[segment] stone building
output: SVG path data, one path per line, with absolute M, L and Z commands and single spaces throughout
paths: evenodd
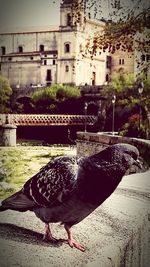
M 48 85 L 56 83 L 82 85 L 86 84 L 95 85 L 101 85 L 106 81 L 110 72 L 110 67 L 108 63 L 109 56 L 105 53 L 98 53 L 92 61 L 90 55 L 82 57 L 82 52 L 88 40 L 91 39 L 95 31 L 102 31 L 105 22 L 88 19 L 84 20 L 84 11 L 80 14 L 79 23 L 76 23 L 71 15 L 71 9 L 72 1 L 65 0 L 60 6 L 60 25 L 57 27 L 32 28 L 14 32 L 7 32 L 0 34 L 1 74 L 9 79 L 12 86 L 18 87 L 18 88 L 26 86 L 35 86 Z
M 19 31 L 0 33 L 0 66 L 1 74 L 10 80 L 11 85 L 19 89 L 20 88 L 32 86 L 42 86 L 58 83 L 64 84 L 85 85 L 101 85 L 110 80 L 110 74 L 115 70 L 122 68 L 128 72 L 135 73 L 136 67 L 134 56 L 125 52 L 119 51 L 111 56 L 106 53 L 100 52 L 102 53 L 97 52 L 92 61 L 89 53 L 83 57 L 82 53 L 88 41 L 91 40 L 94 33 L 102 31 L 104 25 L 103 21 L 88 19 L 84 20 L 84 9 L 81 13 L 77 24 L 72 15 L 72 9 L 71 7 L 74 0 L 65 0 L 60 6 L 60 24 L 58 27 L 54 27 L 34 28 L 26 29 Z
M 150 64 L 149 66 L 150 58 L 150 54 L 146 52 L 144 54 L 138 51 L 134 51 L 134 55 L 132 52 L 128 52 L 119 50 L 116 52 L 115 52 L 111 58 L 111 73 L 115 72 L 113 71 L 118 71 L 121 69 L 125 71 L 126 72 L 133 74 L 135 78 L 142 72 L 144 71 L 145 75 L 148 77 L 150 77 Z M 137 63 L 140 62 L 140 65 Z

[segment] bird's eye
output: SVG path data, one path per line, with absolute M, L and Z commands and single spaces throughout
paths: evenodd
M 132 151 L 127 151 L 129 150 L 125 151 L 125 154 L 127 154 L 131 156 L 134 160 L 137 160 L 138 156 L 137 154 Z

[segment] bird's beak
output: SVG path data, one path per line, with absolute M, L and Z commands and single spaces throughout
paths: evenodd
M 134 165 L 140 168 L 141 169 L 142 169 L 142 165 L 139 159 L 135 160 L 134 161 L 133 165 Z

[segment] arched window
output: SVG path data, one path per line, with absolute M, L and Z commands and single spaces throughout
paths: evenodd
M 65 47 L 64 51 L 65 49 L 65 53 L 69 53 L 70 51 L 70 43 L 65 43 L 64 49 Z
M 39 47 L 39 51 L 42 52 L 44 52 L 44 45 L 41 44 Z
M 106 82 L 110 81 L 109 80 L 109 74 L 106 74 Z
M 22 46 L 18 46 L 18 52 L 21 53 L 23 52 L 23 47 Z

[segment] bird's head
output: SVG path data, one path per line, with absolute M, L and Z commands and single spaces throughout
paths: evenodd
M 122 143 L 118 143 L 118 144 L 111 145 L 106 148 L 98 153 L 91 156 L 86 160 L 82 163 L 82 167 L 86 173 L 90 174 L 91 172 L 92 176 L 87 174 L 87 177 L 95 177 L 95 182 L 97 178 L 104 176 L 106 177 L 114 180 L 116 177 L 118 181 L 119 180 L 126 174 L 137 172 L 138 169 L 142 167 L 138 159 L 139 157 L 139 153 L 138 149 L 134 146 L 129 144 Z
M 115 155 L 116 159 L 119 157 L 120 157 L 120 161 L 121 159 L 123 164 L 126 168 L 130 168 L 132 165 L 136 165 L 139 169 L 140 168 L 142 167 L 139 160 L 139 153 L 138 149 L 134 146 L 129 144 L 123 143 L 119 143 L 114 145 L 113 145 L 109 148 L 111 149 L 113 154 Z M 118 157 L 117 156 L 118 154 Z
M 98 153 L 90 157 L 92 160 L 92 165 L 94 165 L 96 170 L 97 169 L 102 170 L 106 172 L 107 173 L 115 172 L 122 173 L 122 175 L 126 173 L 127 170 L 131 170 L 129 169 L 134 165 L 138 166 L 138 168 L 142 168 L 138 159 L 139 155 L 139 151 L 138 150 L 135 146 L 128 144 L 123 143 L 119 143 L 117 144 L 111 145 Z M 90 167 L 91 166 L 87 167 L 90 168 Z
M 87 196 L 86 197 L 90 202 L 99 204 L 103 202 L 115 189 L 121 180 L 124 175 L 129 171 L 130 174 L 131 167 L 135 164 L 139 165 L 138 161 L 139 153 L 138 149 L 132 145 L 119 143 L 119 144 L 110 145 L 106 148 L 98 153 L 84 159 L 81 165 L 81 172 L 79 178 L 80 186 L 82 183 L 86 192 L 83 197 Z M 83 193 L 80 191 L 81 195 Z

